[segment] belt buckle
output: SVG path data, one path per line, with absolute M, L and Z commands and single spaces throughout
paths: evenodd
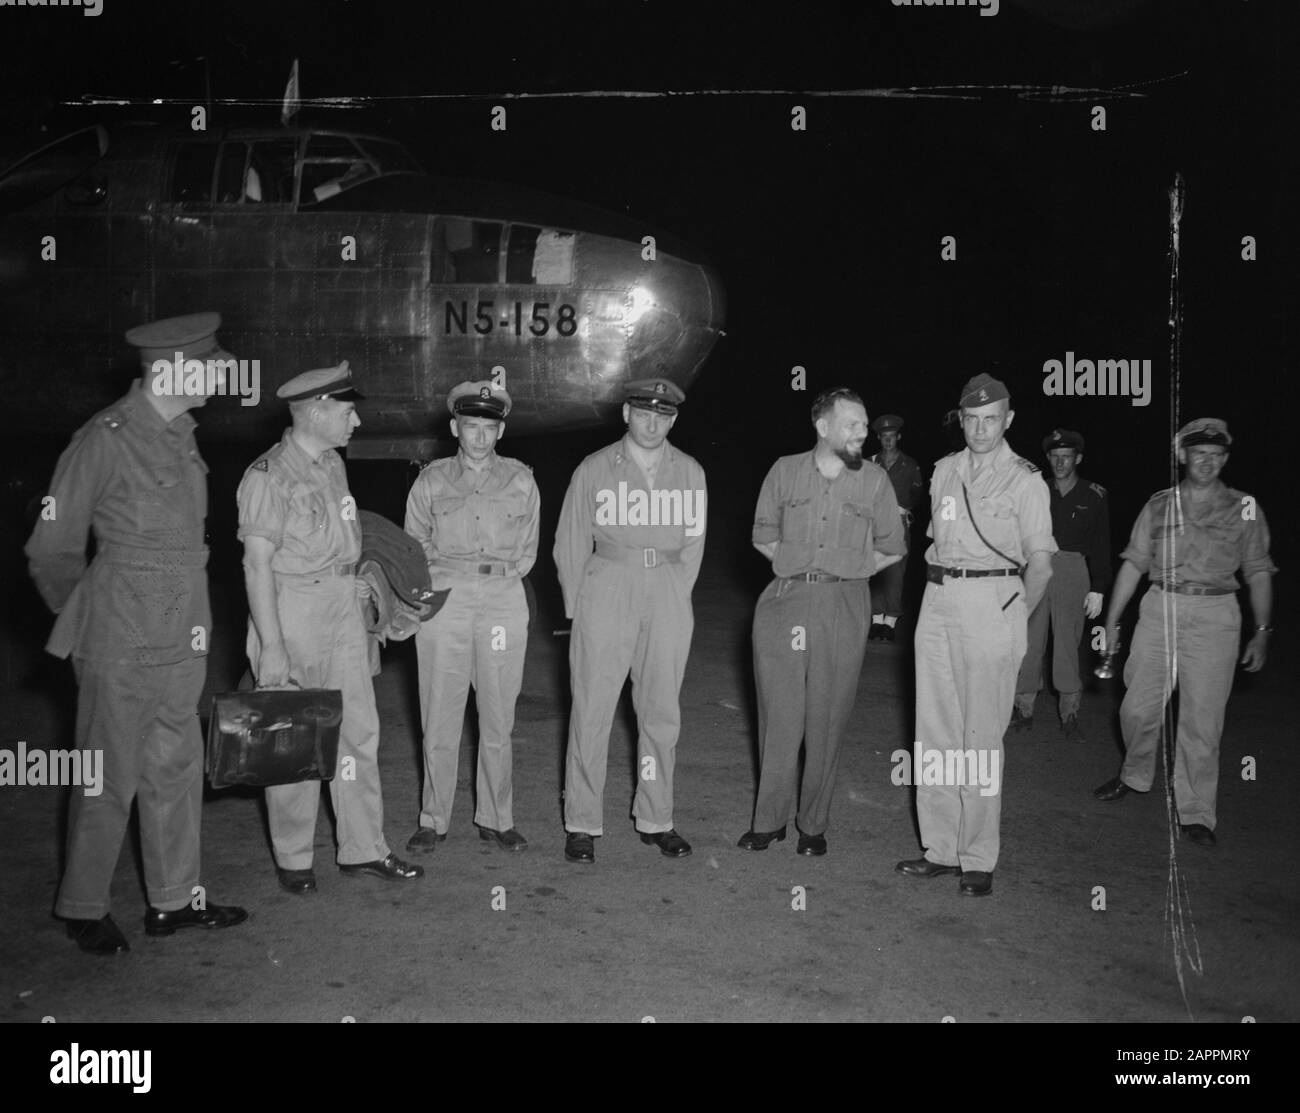
M 643 566 L 648 569 L 657 567 L 657 551 L 654 547 L 643 548 Z

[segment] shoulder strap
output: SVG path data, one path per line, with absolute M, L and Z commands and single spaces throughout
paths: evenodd
M 1022 574 L 1026 566 L 1021 564 L 1010 557 L 995 546 L 985 537 L 980 529 L 972 509 L 966 486 L 963 481 L 962 485 L 965 502 L 972 525 L 980 539 L 987 546 L 997 555 L 1018 569 Z

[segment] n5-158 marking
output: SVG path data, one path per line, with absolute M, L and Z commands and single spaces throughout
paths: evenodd
M 444 334 L 451 335 L 454 331 L 467 336 L 471 330 L 480 335 L 486 335 L 496 328 L 508 332 L 513 325 L 514 336 L 522 336 L 525 329 L 534 337 L 545 337 L 553 327 L 556 334 L 566 338 L 573 336 L 577 329 L 576 310 L 573 305 L 565 303 L 555 307 L 556 316 L 553 320 L 550 316 L 552 305 L 548 302 L 533 302 L 529 317 L 524 316 L 524 303 L 517 301 L 504 303 L 500 311 L 495 310 L 495 300 L 478 300 L 473 318 L 469 314 L 469 302 L 446 300 L 444 304 Z

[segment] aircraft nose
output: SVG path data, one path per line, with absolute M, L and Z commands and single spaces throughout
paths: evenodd
M 725 295 L 720 276 L 707 265 L 661 260 L 655 273 L 653 287 L 640 295 L 645 307 L 629 330 L 627 353 L 630 378 L 668 377 L 687 390 L 722 332 L 725 315 Z

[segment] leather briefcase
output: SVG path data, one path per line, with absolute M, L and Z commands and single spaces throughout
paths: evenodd
M 293 688 L 238 691 L 214 696 L 209 726 L 209 740 L 206 771 L 213 789 L 238 785 L 263 786 L 332 779 L 335 773 L 342 711 L 342 693 L 338 690 Z

